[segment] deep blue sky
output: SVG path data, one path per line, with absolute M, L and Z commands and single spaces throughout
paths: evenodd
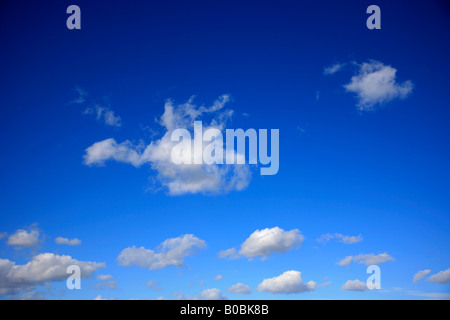
M 78 260 L 104 262 L 108 266 L 95 274 L 111 274 L 119 286 L 113 290 L 96 290 L 87 288 L 98 282 L 93 276 L 80 291 L 57 291 L 65 288 L 64 281 L 52 282 L 47 299 L 91 299 L 99 295 L 123 299 L 164 297 L 172 300 L 174 291 L 193 296 L 208 288 L 217 288 L 230 298 L 273 299 L 345 298 L 360 299 L 399 299 L 422 298 L 431 293 L 450 294 L 450 286 L 425 280 L 413 283 L 412 278 L 418 270 L 431 269 L 431 275 L 450 268 L 449 242 L 450 178 L 448 76 L 450 72 L 450 6 L 442 1 L 122 1 L 4 1 L 0 6 L 0 90 L 1 94 L 0 205 L 0 231 L 9 234 L 0 240 L 0 257 L 24 265 L 34 255 L 45 252 L 69 255 Z M 229 94 L 234 113 L 230 128 L 276 128 L 280 130 L 280 169 L 277 175 L 261 177 L 256 169 L 246 190 L 210 195 L 201 194 L 171 195 L 165 190 L 147 190 L 156 173 L 148 166 L 136 167 L 111 161 L 102 167 L 83 165 L 84 150 L 97 141 L 108 139 L 152 142 L 153 137 L 143 127 L 162 130 L 154 120 L 162 115 L 167 98 L 180 105 L 196 94 L 196 103 L 209 105 L 222 94 Z M 405 99 L 396 98 L 369 111 L 358 111 L 356 96 L 343 88 L 356 72 L 352 62 L 362 63 L 373 59 L 397 69 L 397 82 L 411 81 L 415 87 Z M 183 267 L 169 266 L 160 270 L 148 270 L 134 266 L 119 266 L 116 259 L 122 250 L 133 245 L 153 249 L 165 240 L 189 233 L 207 242 L 206 248 L 185 259 Z M 263 260 L 242 258 L 234 260 L 217 259 L 218 251 L 238 246 L 256 230 L 278 226 L 285 230 L 299 229 L 305 237 L 302 247 Z M 337 266 L 339 259 L 360 254 L 386 253 L 396 259 L 381 265 L 383 291 L 352 292 L 340 289 L 347 280 L 366 280 L 365 265 Z M 275 277 L 288 270 L 301 270 L 303 280 L 332 283 L 306 293 L 272 295 L 255 289 L 263 279 Z M 37 249 L 21 249 L 7 244 L 8 235 L 37 223 L 42 241 Z M 123 120 L 121 128 L 108 126 L 82 111 L 98 103 L 105 104 Z M 315 240 L 324 234 L 363 235 L 364 241 L 350 245 L 331 241 L 324 245 Z M 382 30 L 366 29 L 366 8 L 373 3 L 381 6 Z M 66 7 L 74 3 L 81 7 L 82 30 L 66 29 Z M 227 293 L 227 288 L 239 281 L 250 286 L 252 295 L 242 296 Z M 53 241 L 58 236 L 81 239 L 80 246 L 61 246 Z M 334 75 L 324 75 L 324 67 L 346 62 L 347 67 Z M 78 97 L 77 87 L 88 92 L 84 105 L 70 103 Z M 161 283 L 162 291 L 153 291 L 144 285 L 149 279 Z M 218 274 L 224 275 L 221 281 L 212 279 Z

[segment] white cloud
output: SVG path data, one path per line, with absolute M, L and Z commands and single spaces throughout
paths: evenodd
M 223 279 L 223 276 L 220 274 L 216 275 L 214 278 L 215 280 L 219 280 Z
M 58 237 L 56 238 L 55 239 L 55 243 L 59 244 L 63 244 L 73 246 L 82 244 L 80 240 L 76 238 L 70 239 L 62 237 Z
M 193 300 L 227 300 L 227 297 L 222 294 L 220 290 L 216 288 L 211 288 L 213 289 L 206 289 L 204 290 L 195 297 L 191 299 Z
M 239 256 L 236 249 L 234 248 L 228 248 L 230 249 L 222 250 L 218 253 L 218 258 L 220 258 L 235 259 L 239 257 Z
M 149 280 L 146 284 L 145 286 L 153 289 L 154 290 L 158 290 L 156 291 L 162 290 L 162 289 L 158 287 L 161 284 L 152 280 Z
M 357 279 L 353 280 L 349 280 L 343 285 L 341 289 L 345 290 L 354 291 L 364 291 L 368 289 L 366 283 L 363 282 Z
M 105 281 L 114 279 L 113 278 L 113 276 L 108 274 L 109 275 L 105 275 L 101 274 L 103 275 L 99 275 L 95 278 L 98 280 Z
M 101 296 L 103 295 L 98 295 L 92 300 L 115 300 L 117 299 L 112 297 L 108 298 Z
M 423 278 L 424 277 L 428 275 L 431 271 L 430 269 L 427 269 L 419 271 L 414 275 L 413 282 L 417 282 Z
M 147 145 L 142 142 L 134 144 L 128 140 L 118 143 L 112 138 L 97 142 L 92 145 L 85 150 L 84 161 L 85 165 L 102 165 L 109 160 L 127 163 L 137 167 L 148 164 L 157 172 L 156 181 L 168 190 L 170 195 L 177 195 L 189 193 L 225 193 L 235 190 L 241 190 L 247 187 L 250 181 L 251 173 L 248 165 L 233 165 L 183 164 L 177 165 L 172 162 L 171 157 L 172 148 L 178 143 L 171 141 L 172 131 L 179 128 L 184 128 L 192 131 L 194 121 L 203 116 L 208 117 L 214 117 L 208 125 L 202 118 L 204 131 L 210 128 L 222 129 L 233 114 L 233 110 L 224 110 L 224 106 L 231 98 L 227 95 L 223 95 L 209 107 L 195 105 L 192 97 L 186 104 L 175 105 L 170 100 L 165 103 L 165 110 L 158 123 L 164 128 L 165 132 L 163 136 Z M 193 157 L 201 157 L 203 150 L 194 150 Z
M 337 63 L 328 67 L 325 67 L 323 72 L 324 72 L 325 75 L 330 75 L 342 70 L 345 65 L 344 63 Z
M 265 259 L 273 253 L 283 253 L 295 247 L 300 247 L 304 239 L 304 237 L 297 228 L 289 231 L 285 231 L 277 226 L 273 228 L 268 228 L 254 231 L 242 244 L 238 254 L 248 258 L 261 257 L 261 259 Z M 237 256 L 236 249 L 232 248 L 219 252 L 219 258 L 236 258 Z
M 85 101 L 88 94 L 84 89 L 78 86 L 74 88 L 78 95 L 78 97 L 68 103 L 72 104 L 83 104 Z
M 441 284 L 445 284 L 450 283 L 450 267 L 449 269 L 442 271 L 430 276 L 427 280 L 433 282 Z
M 357 243 L 362 241 L 363 239 L 362 235 L 354 236 L 348 236 L 341 234 L 337 233 L 333 234 L 327 233 L 329 234 L 323 234 L 317 241 L 324 244 L 333 239 L 337 239 L 336 240 L 345 244 L 352 244 Z
M 191 234 L 187 234 L 174 238 L 170 238 L 161 243 L 156 250 L 147 249 L 143 247 L 138 248 L 135 246 L 124 249 L 117 258 L 119 265 L 128 266 L 134 264 L 140 267 L 150 269 L 150 270 L 163 268 L 167 266 L 182 266 L 185 257 L 195 254 L 197 250 L 205 247 L 206 243 L 200 239 Z
M 265 279 L 258 285 L 257 290 L 263 292 L 269 292 L 273 294 L 285 293 L 285 294 L 306 292 L 314 290 L 318 287 L 315 281 L 311 281 L 304 283 L 301 276 L 301 272 L 292 270 L 285 272 L 279 276 L 273 278 Z
M 67 271 L 67 267 L 71 265 L 76 265 L 80 267 L 82 278 L 89 278 L 97 269 L 106 267 L 104 263 L 78 261 L 67 255 L 56 255 L 52 253 L 43 253 L 33 257 L 31 261 L 23 265 L 18 265 L 13 261 L 6 259 L 0 259 L 0 295 L 5 295 L 14 294 L 23 290 L 29 290 L 46 282 L 51 281 L 59 281 L 66 280 L 68 276 Z
M 17 230 L 14 234 L 10 235 L 7 242 L 8 245 L 16 246 L 20 246 L 28 248 L 32 248 L 36 247 L 39 243 L 39 237 L 40 233 L 39 230 L 34 227 L 31 227 L 30 230 L 21 229 Z
M 396 260 L 393 257 L 386 253 L 376 255 L 374 254 L 362 254 L 355 256 L 348 256 L 337 263 L 338 265 L 345 266 L 349 265 L 351 262 L 355 262 L 360 264 L 371 265 L 377 265 L 388 261 L 392 261 Z
M 3 232 L 1 233 L 0 234 L 0 240 L 3 238 L 7 237 L 8 233 L 7 232 Z
M 115 112 L 108 107 L 105 107 L 98 104 L 97 104 L 92 108 L 88 108 L 83 111 L 83 114 L 93 114 L 95 115 L 97 120 L 100 121 L 104 122 L 106 125 L 110 126 L 121 127 L 122 123 L 122 121 L 121 117 L 115 114 Z
M 361 111 L 372 110 L 377 105 L 385 103 L 397 98 L 404 99 L 413 91 L 413 83 L 409 80 L 399 84 L 396 80 L 396 69 L 390 66 L 374 60 L 370 60 L 369 62 L 365 62 L 360 65 L 357 65 L 359 69 L 356 75 L 353 76 L 348 84 L 344 85 L 346 91 L 355 93 L 358 100 L 357 106 Z
M 227 291 L 231 294 L 251 294 L 251 290 L 249 286 L 242 283 L 236 283 L 236 284 L 231 286 Z

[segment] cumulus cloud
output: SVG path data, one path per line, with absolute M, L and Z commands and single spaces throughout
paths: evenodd
M 9 245 L 20 247 L 32 248 L 36 247 L 39 243 L 39 237 L 40 233 L 38 229 L 33 226 L 29 229 L 31 230 L 20 229 L 18 230 L 13 234 L 9 236 L 7 243 Z
M 242 283 L 236 283 L 236 284 L 231 286 L 227 291 L 231 294 L 251 294 L 251 290 L 249 286 Z
M 136 265 L 140 267 L 150 269 L 150 270 L 163 268 L 167 266 L 182 266 L 185 257 L 190 256 L 196 253 L 198 249 L 203 249 L 206 245 L 205 241 L 198 238 L 191 234 L 186 234 L 175 238 L 171 238 L 166 240 L 162 243 L 154 250 L 134 246 L 124 249 L 117 258 L 119 265 L 125 266 Z
M 317 241 L 321 243 L 326 243 L 333 239 L 337 240 L 335 241 L 341 242 L 345 244 L 352 244 L 357 243 L 362 241 L 363 239 L 362 235 L 354 236 L 348 236 L 338 233 L 333 234 L 327 233 L 329 234 L 323 234 Z
M 343 290 L 356 291 L 363 291 L 368 290 L 366 283 L 363 282 L 357 279 L 353 280 L 349 280 L 343 285 L 341 289 Z
M 67 255 L 56 255 L 52 253 L 43 253 L 33 257 L 31 261 L 23 265 L 18 265 L 13 261 L 6 259 L 0 259 L 0 295 L 6 295 L 15 294 L 23 290 L 30 290 L 37 286 L 42 285 L 46 282 L 53 281 L 59 281 L 66 280 L 68 276 L 67 271 L 67 267 L 71 265 L 76 265 L 80 268 L 82 278 L 89 278 L 96 270 L 107 266 L 103 263 L 79 261 Z
M 338 265 L 345 266 L 349 265 L 351 262 L 355 262 L 359 264 L 365 264 L 366 266 L 371 265 L 377 265 L 388 261 L 392 261 L 396 260 L 393 257 L 386 253 L 376 255 L 374 254 L 362 254 L 355 256 L 348 256 L 337 263 Z
M 344 85 L 344 88 L 349 92 L 355 93 L 358 101 L 357 105 L 358 109 L 364 111 L 371 110 L 376 106 L 390 101 L 396 98 L 404 99 L 413 91 L 413 84 L 409 80 L 401 83 L 397 82 L 396 77 L 397 70 L 391 66 L 385 65 L 381 62 L 373 60 L 359 64 L 354 63 L 359 67 L 357 73 L 353 76 L 348 84 Z
M 285 294 L 306 292 L 314 290 L 318 287 L 315 281 L 311 281 L 304 283 L 302 279 L 301 272 L 292 270 L 285 272 L 279 276 L 267 279 L 265 279 L 258 285 L 257 290 L 263 292 L 269 292 L 275 294 L 285 293 Z
M 419 271 L 414 275 L 413 280 L 413 282 L 417 282 L 429 274 L 431 271 L 430 269 L 426 269 L 424 270 Z
M 215 280 L 219 280 L 223 279 L 223 276 L 220 274 L 216 275 L 214 278 Z
M 195 105 L 192 98 L 184 104 L 176 105 L 170 99 L 165 103 L 164 112 L 158 122 L 164 128 L 164 135 L 158 140 L 151 141 L 148 145 L 141 141 L 137 144 L 127 140 L 119 143 L 113 138 L 106 139 L 95 143 L 85 150 L 84 161 L 85 165 L 104 165 L 105 161 L 112 160 L 130 164 L 137 167 L 147 164 L 157 173 L 156 181 L 169 191 L 170 195 L 177 195 L 191 193 L 225 193 L 235 190 L 241 190 L 247 187 L 250 181 L 251 173 L 248 165 L 188 164 L 174 164 L 171 159 L 172 149 L 178 142 L 171 141 L 172 132 L 176 129 L 183 128 L 193 132 L 193 122 L 202 118 L 204 131 L 210 128 L 222 130 L 233 114 L 233 110 L 224 108 L 230 99 L 229 95 L 223 95 L 209 107 Z M 192 158 L 202 157 L 203 150 L 193 149 Z M 214 117 L 208 124 L 203 118 Z
M 433 282 L 441 284 L 445 284 L 450 283 L 450 267 L 449 269 L 442 271 L 430 276 L 427 280 Z
M 295 247 L 300 247 L 304 239 L 304 237 L 297 228 L 289 231 L 285 231 L 277 226 L 273 228 L 268 228 L 254 231 L 241 245 L 239 252 L 233 248 L 219 252 L 219 258 L 235 258 L 238 256 L 243 256 L 250 258 L 261 257 L 261 259 L 265 259 L 273 253 L 283 253 Z
M 80 240 L 76 238 L 70 239 L 62 237 L 58 237 L 56 238 L 55 239 L 55 243 L 59 244 L 63 244 L 73 246 L 82 244 Z

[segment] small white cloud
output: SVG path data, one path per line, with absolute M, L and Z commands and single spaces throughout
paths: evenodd
M 63 244 L 73 246 L 82 244 L 80 240 L 76 238 L 70 239 L 62 237 L 58 237 L 56 238 L 55 239 L 55 243 L 59 244 Z
M 213 289 L 206 289 L 204 290 L 195 297 L 191 299 L 193 300 L 227 300 L 228 298 L 222 294 L 220 290 L 216 288 L 211 288 Z
M 238 283 L 236 284 L 231 286 L 227 291 L 231 294 L 251 294 L 251 290 L 249 286 L 242 283 Z
M 328 242 L 333 239 L 335 239 L 339 242 L 346 244 L 352 244 L 357 243 L 362 241 L 363 239 L 362 235 L 354 236 L 348 236 L 338 233 L 333 234 L 327 233 L 329 234 L 323 234 L 317 241 L 324 244 Z
M 14 294 L 24 290 L 29 290 L 37 286 L 42 285 L 47 282 L 56 281 L 61 281 L 66 280 L 68 276 L 67 271 L 67 267 L 73 265 L 80 267 L 82 278 L 89 278 L 96 270 L 107 266 L 103 263 L 79 261 L 67 255 L 56 255 L 52 253 L 43 253 L 35 256 L 27 263 L 22 265 L 18 265 L 13 261 L 6 259 L 0 259 L 0 295 Z
M 392 261 L 396 260 L 393 257 L 386 253 L 376 255 L 374 254 L 362 254 L 355 256 L 348 256 L 337 263 L 338 265 L 345 266 L 349 265 L 351 262 L 355 262 L 360 264 L 371 265 L 377 265 L 388 261 Z
M 258 285 L 257 290 L 263 292 L 269 292 L 275 294 L 285 293 L 285 294 L 306 292 L 314 290 L 318 287 L 315 281 L 309 281 L 308 283 L 304 283 L 301 276 L 301 272 L 292 270 L 285 272 L 279 276 L 269 279 L 265 279 Z
M 343 290 L 356 291 L 364 291 L 368 289 L 366 283 L 363 282 L 357 279 L 353 280 L 349 280 L 343 285 L 341 289 Z
M 430 269 L 427 269 L 419 271 L 414 275 L 413 282 L 417 283 L 415 282 L 417 282 L 429 274 L 431 271 Z
M 112 280 L 113 278 L 113 276 L 111 275 L 99 275 L 95 278 L 98 280 L 104 281 L 108 280 Z
M 97 142 L 92 145 L 85 150 L 84 161 L 85 165 L 103 165 L 108 159 L 130 164 L 137 167 L 147 164 L 157 173 L 155 181 L 168 189 L 170 195 L 177 195 L 193 193 L 213 194 L 222 193 L 227 193 L 234 190 L 240 191 L 246 188 L 250 182 L 251 176 L 250 167 L 245 164 L 229 166 L 230 165 L 204 164 L 200 165 L 194 164 L 183 164 L 177 165 L 172 162 L 171 155 L 172 148 L 178 143 L 171 140 L 172 132 L 176 129 L 182 128 L 193 131 L 193 122 L 203 116 L 214 116 L 209 124 L 202 119 L 204 131 L 212 127 L 221 131 L 233 114 L 233 110 L 224 110 L 225 105 L 231 98 L 227 95 L 223 95 L 209 107 L 194 105 L 192 97 L 187 103 L 175 106 L 171 100 L 167 101 L 164 107 L 165 110 L 158 123 L 164 128 L 165 134 L 158 140 L 154 140 L 147 145 L 142 142 L 136 145 L 127 140 L 118 144 L 113 138 Z M 193 158 L 201 158 L 204 151 L 199 148 L 193 148 Z
M 115 114 L 115 112 L 108 107 L 105 107 L 98 104 L 97 104 L 92 108 L 86 108 L 83 112 L 83 114 L 93 114 L 95 115 L 97 120 L 100 121 L 104 122 L 106 125 L 110 126 L 121 127 L 122 123 L 122 121 L 121 117 Z
M 239 256 L 236 249 L 234 248 L 229 248 L 231 249 L 221 250 L 218 254 L 218 258 L 235 259 L 239 257 Z
M 214 278 L 215 280 L 219 280 L 223 279 L 223 276 L 220 274 L 216 275 Z
M 156 251 L 142 247 L 138 248 L 134 246 L 124 249 L 117 258 L 119 265 L 125 266 L 129 266 L 134 264 L 140 267 L 150 269 L 150 270 L 163 268 L 167 266 L 182 266 L 185 257 L 190 256 L 196 253 L 198 249 L 203 249 L 206 245 L 205 241 L 198 238 L 191 234 L 186 234 L 175 238 L 171 238 L 166 240 L 160 244 Z
M 112 297 L 108 298 L 104 297 L 101 295 L 96 296 L 93 300 L 115 300 L 117 299 Z
M 445 284 L 450 283 L 450 267 L 449 269 L 442 271 L 430 276 L 427 280 L 433 282 L 441 284 Z
M 240 256 L 244 256 L 250 259 L 257 257 L 265 259 L 273 253 L 283 253 L 295 247 L 300 247 L 304 239 L 304 237 L 297 228 L 289 231 L 285 231 L 277 226 L 273 228 L 268 228 L 254 231 L 241 245 L 239 252 L 234 248 L 220 251 L 218 255 L 219 258 L 224 258 L 233 259 Z
M 39 243 L 39 237 L 40 233 L 39 230 L 34 227 L 31 227 L 30 230 L 20 229 L 18 230 L 13 234 L 9 236 L 7 243 L 9 245 L 20 247 L 32 248 L 36 247 Z
M 363 111 L 372 110 L 376 106 L 390 101 L 396 98 L 404 99 L 413 91 L 413 83 L 409 80 L 402 83 L 396 82 L 396 76 L 397 70 L 390 66 L 374 60 L 370 60 L 369 62 L 365 62 L 358 66 L 358 73 L 352 77 L 350 83 L 344 85 L 346 91 L 355 93 L 358 100 L 357 106 L 359 110 Z
M 324 75 L 330 75 L 342 70 L 345 65 L 344 63 L 337 63 L 335 64 L 324 68 L 324 72 L 323 70 Z

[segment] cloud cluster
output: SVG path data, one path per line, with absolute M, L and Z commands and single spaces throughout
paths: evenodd
M 117 127 L 121 127 L 122 125 L 122 121 L 121 117 L 115 114 L 115 112 L 108 107 L 102 106 L 98 104 L 97 103 L 94 107 L 90 107 L 84 110 L 82 114 L 91 114 L 95 115 L 97 120 L 102 122 L 109 126 Z
M 58 255 L 51 253 L 43 253 L 35 256 L 27 263 L 23 265 L 18 265 L 13 261 L 6 259 L 0 259 L 0 295 L 15 294 L 23 290 L 30 290 L 37 286 L 44 284 L 45 282 L 66 280 L 68 276 L 67 271 L 67 267 L 71 265 L 76 265 L 80 268 L 82 278 L 89 278 L 96 270 L 107 266 L 103 263 L 79 261 L 67 255 Z
M 239 252 L 234 248 L 223 250 L 219 252 L 218 257 L 223 258 L 233 259 L 240 256 L 244 256 L 250 259 L 257 257 L 264 259 L 271 255 L 273 253 L 283 253 L 295 247 L 300 247 L 304 239 L 304 237 L 297 228 L 289 231 L 285 231 L 277 226 L 273 228 L 268 228 L 254 231 L 241 245 Z
M 186 234 L 175 238 L 171 238 L 166 240 L 162 243 L 154 250 L 134 246 L 123 249 L 117 258 L 119 265 L 124 266 L 136 265 L 140 267 L 150 269 L 150 270 L 159 269 L 169 266 L 182 266 L 185 257 L 195 254 L 197 250 L 206 247 L 206 242 L 198 238 L 191 234 Z
M 285 294 L 306 292 L 311 291 L 317 288 L 317 282 L 311 281 L 304 283 L 301 276 L 301 272 L 292 270 L 285 272 L 279 276 L 267 279 L 265 279 L 258 285 L 257 290 L 263 292 L 269 292 L 275 294 L 285 293 Z
M 339 261 L 337 264 L 341 266 L 345 266 L 350 265 L 351 262 L 355 262 L 361 264 L 365 264 L 366 266 L 371 265 L 377 265 L 388 261 L 392 261 L 395 260 L 393 257 L 386 253 L 376 255 L 374 254 L 362 254 L 354 256 L 348 256 L 345 258 Z
M 203 122 L 204 131 L 210 128 L 222 130 L 233 114 L 233 110 L 225 109 L 225 106 L 230 99 L 229 95 L 223 95 L 209 107 L 195 105 L 192 98 L 184 104 L 176 105 L 170 100 L 165 103 L 164 112 L 158 122 L 165 130 L 163 136 L 147 145 L 143 142 L 134 144 L 128 140 L 118 143 L 112 137 L 95 143 L 85 150 L 84 161 L 85 165 L 103 165 L 106 161 L 111 160 L 130 164 L 137 167 L 147 164 L 157 173 L 157 181 L 168 190 L 170 195 L 178 195 L 190 193 L 225 193 L 235 190 L 241 190 L 247 187 L 250 181 L 251 173 L 248 165 L 235 165 L 231 166 L 214 164 L 178 164 L 174 164 L 171 159 L 172 148 L 178 143 L 171 141 L 171 135 L 174 129 L 182 128 L 192 131 L 194 121 L 202 117 L 213 117 L 209 124 Z M 203 150 L 193 150 L 192 157 L 201 157 Z

